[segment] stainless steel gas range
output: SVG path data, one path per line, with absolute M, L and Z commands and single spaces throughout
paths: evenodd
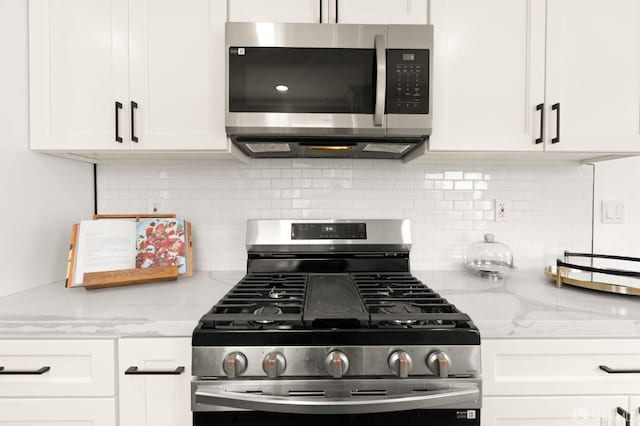
M 193 360 L 192 405 L 194 425 L 246 425 L 258 423 L 265 425 L 373 425 L 397 421 L 406 426 L 479 426 L 481 402 L 480 335 L 470 318 L 410 274 L 409 259 L 411 242 L 409 221 L 399 220 L 316 220 L 294 221 L 259 220 L 247 222 L 247 275 L 203 317 L 193 334 Z

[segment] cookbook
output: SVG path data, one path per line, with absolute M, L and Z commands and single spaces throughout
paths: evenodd
M 154 218 L 141 219 L 137 221 L 133 219 L 115 219 L 85 220 L 75 227 L 75 238 L 72 237 L 72 254 L 69 259 L 70 265 L 67 280 L 67 287 L 83 286 L 84 273 L 123 270 L 136 268 L 141 269 L 162 266 L 177 266 L 179 276 L 192 276 L 192 269 L 190 239 L 190 223 L 181 218 Z

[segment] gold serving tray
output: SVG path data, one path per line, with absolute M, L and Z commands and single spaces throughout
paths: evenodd
M 608 283 L 594 281 L 583 279 L 586 277 L 592 276 L 592 274 L 577 270 L 565 267 L 549 266 L 545 268 L 545 275 L 556 282 L 556 287 L 561 288 L 563 284 L 594 290 L 611 293 L 640 296 L 640 288 Z

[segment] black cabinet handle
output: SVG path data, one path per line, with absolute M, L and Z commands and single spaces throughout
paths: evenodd
M 551 142 L 552 144 L 559 143 L 560 141 L 560 105 L 561 104 L 557 103 L 552 105 L 552 110 L 556 110 L 557 114 L 556 127 L 556 137 L 552 138 Z
M 599 368 L 600 370 L 604 371 L 609 374 L 640 374 L 640 369 L 613 369 L 605 365 L 600 365 Z
M 540 137 L 535 140 L 536 145 L 544 142 L 544 115 L 545 117 L 544 110 L 544 103 L 543 103 L 536 105 L 536 111 L 541 111 L 540 118 Z
M 625 426 L 630 426 L 631 424 L 631 417 L 629 412 L 620 407 L 617 407 L 616 411 L 618 412 L 616 413 L 625 419 Z
M 44 366 L 37 370 L 5 370 L 4 367 L 0 367 L 0 375 L 41 375 L 51 370 L 51 366 Z
M 119 110 L 123 108 L 123 104 L 117 101 L 115 103 L 115 141 L 119 143 L 122 143 L 123 141 L 122 137 L 119 136 Z
M 137 102 L 133 101 L 131 101 L 131 138 L 133 142 L 138 143 L 139 141 L 138 137 L 136 135 L 135 137 L 135 133 L 134 122 L 135 124 L 134 110 L 138 108 L 138 106 Z
M 185 366 L 180 366 L 173 370 L 166 371 L 152 370 L 139 370 L 137 366 L 131 366 L 123 373 L 126 375 L 178 375 L 182 374 L 185 370 Z

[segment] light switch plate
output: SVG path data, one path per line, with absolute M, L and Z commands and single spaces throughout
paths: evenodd
M 602 223 L 609 224 L 616 224 L 625 223 L 625 208 L 624 201 L 618 200 L 602 200 L 602 206 L 601 219 Z

